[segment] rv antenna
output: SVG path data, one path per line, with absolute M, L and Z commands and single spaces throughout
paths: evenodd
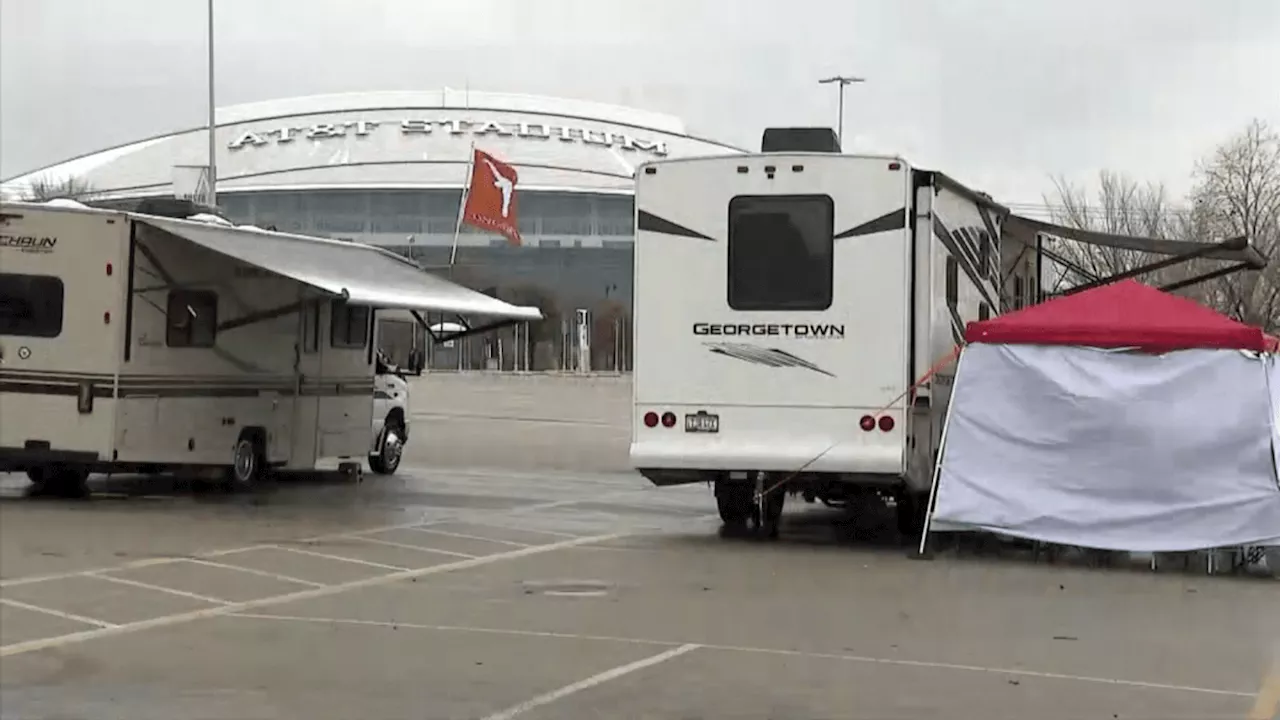
M 844 109 L 844 90 L 847 85 L 866 82 L 865 78 L 850 76 L 842 76 L 838 75 L 818 80 L 819 84 L 837 84 L 838 88 L 838 108 L 837 139 L 843 149 Z

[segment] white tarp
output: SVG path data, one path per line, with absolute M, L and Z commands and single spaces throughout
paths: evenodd
M 1280 469 L 1280 355 L 1268 355 L 1266 361 L 1271 402 L 1273 437 L 1273 449 L 1276 467 Z
M 1280 543 L 1280 491 L 1272 451 L 1272 412 L 1264 362 L 1233 350 L 1188 350 L 1156 356 L 1073 347 L 1011 346 L 976 344 L 966 348 L 956 379 L 938 486 L 935 514 L 938 529 L 982 530 L 1047 542 L 1103 549 L 1154 552 Z

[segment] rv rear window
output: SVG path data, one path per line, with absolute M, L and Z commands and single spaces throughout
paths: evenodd
M 331 331 L 331 346 L 335 348 L 362 349 L 367 346 L 370 324 L 370 309 L 366 307 L 349 305 L 341 302 L 336 302 L 332 304 Z
M 799 196 L 736 196 L 729 202 L 728 245 L 728 305 L 736 310 L 825 310 L 832 304 L 834 224 L 834 202 L 826 195 Z
M 193 290 L 173 290 L 168 295 L 166 313 L 167 320 L 166 335 L 166 345 L 170 347 L 186 347 L 201 348 L 214 347 L 217 328 L 217 294 L 211 291 Z
M 59 278 L 48 276 L 0 273 L 0 335 L 48 338 L 57 337 L 62 331 L 64 308 L 64 284 Z

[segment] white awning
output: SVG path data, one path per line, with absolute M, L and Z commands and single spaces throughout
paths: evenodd
M 539 320 L 542 316 L 539 308 L 516 306 L 423 271 L 407 259 L 383 249 L 368 245 L 240 227 L 229 227 L 200 222 L 134 214 L 135 220 L 221 254 L 292 279 L 354 304 L 377 308 L 456 313 L 463 315 L 516 320 Z

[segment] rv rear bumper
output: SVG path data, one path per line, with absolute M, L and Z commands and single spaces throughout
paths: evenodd
M 649 440 L 633 442 L 630 448 L 631 467 L 639 469 L 705 470 L 729 471 L 733 470 L 795 472 L 804 468 L 805 472 L 900 476 L 904 471 L 904 451 L 900 444 L 854 442 L 833 447 L 829 442 L 779 438 L 776 443 L 768 444 L 685 441 L 680 438 L 660 441 Z
M 0 471 L 22 471 L 32 467 L 54 464 L 92 464 L 99 462 L 99 456 L 96 452 L 86 451 L 63 450 L 47 447 L 0 447 Z

